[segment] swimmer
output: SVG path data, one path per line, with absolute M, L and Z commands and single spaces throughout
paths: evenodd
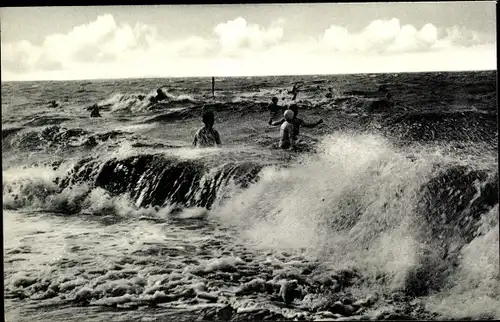
M 214 121 L 214 113 L 210 111 L 211 112 L 205 112 L 202 117 L 203 122 L 205 127 L 200 128 L 196 133 L 194 137 L 193 144 L 194 147 L 207 147 L 220 146 L 221 144 L 220 136 L 217 130 L 213 129 Z
M 156 98 L 155 96 L 156 101 L 160 101 L 165 99 L 168 98 L 166 94 L 163 92 L 161 88 L 159 88 L 158 90 L 157 88 L 157 93 Z
M 101 117 L 100 113 L 99 112 L 99 106 L 96 104 L 95 104 L 91 107 L 92 109 L 92 111 L 90 116 L 93 117 Z
M 292 90 L 287 93 L 294 95 L 293 96 L 292 100 L 296 100 L 296 98 L 298 94 L 300 86 L 304 85 L 303 84 L 303 82 L 301 81 L 294 84 Z
M 334 88 L 330 87 L 328 89 L 328 93 L 325 95 L 327 99 L 328 98 L 332 98 L 334 96 L 333 89 Z
M 293 126 L 294 134 L 294 139 L 297 140 L 300 131 L 300 127 L 302 126 L 308 128 L 313 128 L 323 123 L 323 120 L 321 119 L 314 123 L 308 123 L 301 119 L 297 117 L 298 113 L 298 108 L 297 104 L 291 104 L 290 109 L 294 114 L 292 122 Z M 287 120 L 283 119 L 277 122 L 273 122 L 269 125 L 276 126 L 283 124 Z
M 273 97 L 272 100 L 272 101 L 268 106 L 267 108 L 270 112 L 270 118 L 268 123 L 271 124 L 275 118 L 279 115 L 280 111 L 283 112 L 287 110 L 282 107 L 281 108 L 278 104 L 279 101 L 277 97 Z
M 294 112 L 291 110 L 286 110 L 284 113 L 284 121 L 281 126 L 280 129 L 280 148 L 285 149 L 295 149 L 294 127 L 292 123 L 294 118 Z
M 152 97 L 149 97 L 149 101 L 154 104 L 159 102 L 160 101 L 165 99 L 168 98 L 166 94 L 163 92 L 161 88 L 157 89 L 157 95 Z

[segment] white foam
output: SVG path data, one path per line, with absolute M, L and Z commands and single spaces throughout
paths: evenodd
M 131 125 L 127 125 L 115 126 L 114 129 L 115 131 L 134 132 L 143 130 L 147 130 L 155 127 L 157 125 L 153 124 L 133 124 Z
M 204 261 L 203 263 L 196 267 L 186 267 L 185 272 L 203 272 L 207 273 L 229 268 L 235 268 L 235 266 L 239 264 L 243 264 L 245 262 L 241 258 L 237 257 L 223 257 L 219 258 L 215 258 L 211 260 Z
M 478 319 L 500 319 L 500 278 L 499 231 L 498 204 L 489 213 L 482 218 L 482 226 L 479 231 L 481 234 L 463 248 L 461 252 L 462 255 L 458 271 L 451 276 L 450 287 L 437 295 L 429 297 L 426 302 L 429 309 L 452 318 L 462 318 L 466 317 Z
M 139 99 L 139 95 L 143 95 L 139 93 L 134 94 L 132 93 L 129 94 L 115 93 L 107 99 L 98 102 L 98 105 L 103 106 L 107 106 L 111 105 L 112 112 L 137 112 L 144 111 L 147 106 L 150 102 L 149 101 L 149 95 L 142 100 Z
M 177 215 L 178 218 L 185 219 L 197 219 L 204 218 L 208 216 L 208 211 L 206 208 L 200 207 L 194 207 L 192 208 L 186 208 L 181 211 L 182 212 Z
M 373 135 L 355 135 L 335 134 L 325 139 L 321 146 L 322 152 L 315 156 L 304 157 L 299 164 L 286 169 L 266 168 L 261 173 L 261 180 L 230 200 L 227 204 L 212 210 L 213 214 L 228 224 L 239 226 L 243 237 L 258 247 L 279 250 L 296 250 L 307 249 L 316 256 L 331 258 L 334 266 L 341 267 L 355 266 L 372 272 L 381 271 L 393 275 L 396 289 L 405 277 L 397 274 L 405 274 L 415 263 L 421 247 L 416 241 L 415 236 L 419 223 L 416 219 L 415 212 L 421 186 L 430 179 L 433 170 L 432 165 L 440 156 L 421 155 L 412 161 L 402 152 L 393 147 L 383 138 Z
M 213 147 L 208 147 L 206 148 L 184 148 L 170 149 L 165 151 L 166 154 L 177 156 L 181 158 L 190 160 L 194 159 L 198 159 L 205 156 L 219 154 L 221 150 L 221 148 Z
M 28 207 L 31 209 L 36 209 L 44 206 L 46 197 L 57 190 L 59 186 L 53 181 L 67 169 L 64 165 L 55 170 L 47 166 L 33 167 L 14 167 L 7 169 L 2 172 L 3 178 L 3 201 L 4 207 L 16 209 L 22 207 Z

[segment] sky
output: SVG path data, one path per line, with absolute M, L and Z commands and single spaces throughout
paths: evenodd
M 382 73 L 437 71 L 496 70 L 496 32 L 495 1 L 466 2 L 379 3 L 351 3 L 183 5 L 48 7 L 0 8 L 1 43 L 1 81 L 26 80 L 59 80 L 164 77 L 296 75 L 323 74 Z

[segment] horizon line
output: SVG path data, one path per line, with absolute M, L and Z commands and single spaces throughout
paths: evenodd
M 393 74 L 407 74 L 430 73 L 452 73 L 475 72 L 496 72 L 498 69 L 477 69 L 475 70 L 446 70 L 438 71 L 440 70 L 428 71 L 415 71 L 393 72 L 374 72 L 358 73 L 360 72 L 352 73 L 336 73 L 314 74 L 297 74 L 265 75 L 245 75 L 209 76 L 155 76 L 133 77 L 120 77 L 98 78 L 65 79 L 42 79 L 20 80 L 1 80 L 0 83 L 25 82 L 52 82 L 75 81 L 93 81 L 104 80 L 102 81 L 119 80 L 144 79 L 153 79 L 184 78 L 188 79 L 193 78 L 235 78 L 258 77 L 292 77 L 315 76 L 328 76 L 351 75 Z

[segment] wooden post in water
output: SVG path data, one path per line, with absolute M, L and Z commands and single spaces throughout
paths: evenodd
M 216 78 L 212 77 L 212 96 L 214 99 L 215 95 L 215 79 Z

